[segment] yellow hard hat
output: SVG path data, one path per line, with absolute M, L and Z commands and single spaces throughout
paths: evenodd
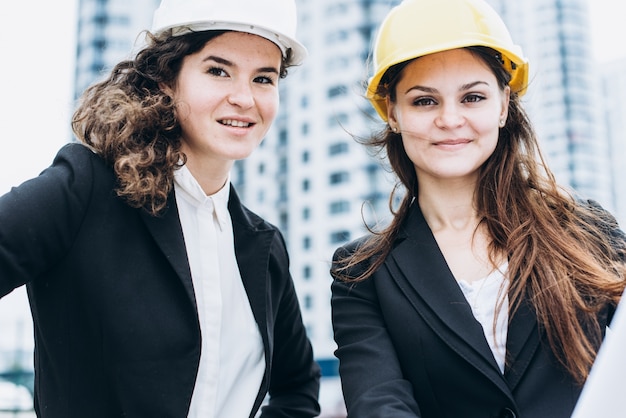
M 374 75 L 370 78 L 366 94 L 375 109 L 384 121 L 388 121 L 386 99 L 377 94 L 378 88 L 383 76 L 389 68 L 397 64 L 422 56 L 447 50 L 471 46 L 483 46 L 492 48 L 502 55 L 505 69 L 511 74 L 510 86 L 512 91 L 524 95 L 528 80 L 528 62 L 524 57 L 520 46 L 514 44 L 508 30 L 499 15 L 484 0 L 405 0 L 390 11 L 379 28 L 373 52 Z

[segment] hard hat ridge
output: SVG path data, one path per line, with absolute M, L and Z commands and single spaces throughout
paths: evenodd
M 162 0 L 158 9 L 154 12 L 153 23 L 151 32 L 158 35 L 168 30 L 175 36 L 191 32 L 210 30 L 229 30 L 249 33 L 264 37 L 277 45 L 281 50 L 285 58 L 290 57 L 288 65 L 296 65 L 301 63 L 307 55 L 306 49 L 296 38 L 297 16 L 295 0 Z M 291 49 L 291 56 L 287 53 Z

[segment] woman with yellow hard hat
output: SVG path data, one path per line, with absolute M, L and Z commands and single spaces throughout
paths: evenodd
M 365 144 L 384 151 L 405 192 L 389 226 L 338 249 L 333 259 L 332 316 L 342 385 L 349 418 L 479 418 L 494 417 L 569 418 L 625 286 L 626 237 L 613 218 L 595 202 L 579 199 L 557 185 L 541 156 L 533 129 L 519 101 L 527 86 L 528 66 L 520 47 L 515 45 L 500 17 L 482 0 L 405 0 L 388 14 L 379 30 L 373 53 L 374 74 L 368 82 L 367 95 L 386 127 Z
M 42 418 L 170 417 L 175 418 L 314 417 L 320 413 L 318 398 L 320 373 L 302 319 L 289 267 L 285 243 L 279 230 L 243 206 L 228 177 L 235 160 L 246 158 L 260 144 L 276 116 L 279 99 L 279 80 L 305 57 L 306 49 L 295 39 L 296 17 L 295 0 L 162 0 L 144 47 L 132 59 L 121 61 L 107 78 L 85 90 L 71 123 L 79 142 L 63 146 L 49 169 L 0 198 L 0 298 L 23 284 L 27 286 L 35 329 L 35 412 Z

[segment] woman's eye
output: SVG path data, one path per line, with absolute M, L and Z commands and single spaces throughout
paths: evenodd
M 436 103 L 432 98 L 428 97 L 421 97 L 413 100 L 413 105 L 418 106 L 428 106 L 435 105 Z
M 477 94 L 470 94 L 465 97 L 463 101 L 465 102 L 472 103 L 478 102 L 484 100 L 485 98 L 484 96 Z
M 225 77 L 228 75 L 222 68 L 218 67 L 210 67 L 208 71 L 209 74 L 219 77 Z
M 273 78 L 268 76 L 259 76 L 255 78 L 254 81 L 261 84 L 274 84 L 274 82 L 275 82 Z

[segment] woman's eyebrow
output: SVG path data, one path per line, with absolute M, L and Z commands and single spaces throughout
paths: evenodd
M 436 93 L 438 90 L 434 88 L 419 85 L 415 85 L 406 90 L 405 94 L 406 94 L 413 90 L 417 90 L 422 91 L 428 93 Z M 478 85 L 483 84 L 489 87 L 489 83 L 485 81 L 475 81 L 473 82 L 467 83 L 460 86 L 459 91 L 463 91 L 468 90 Z
M 232 62 L 224 58 L 217 56 L 213 55 L 209 55 L 203 59 L 203 62 L 209 61 L 213 61 L 219 64 L 230 67 L 235 67 L 236 65 Z M 269 73 L 273 73 L 277 74 L 280 72 L 277 68 L 272 66 L 266 67 L 261 67 L 257 69 L 257 72 Z

